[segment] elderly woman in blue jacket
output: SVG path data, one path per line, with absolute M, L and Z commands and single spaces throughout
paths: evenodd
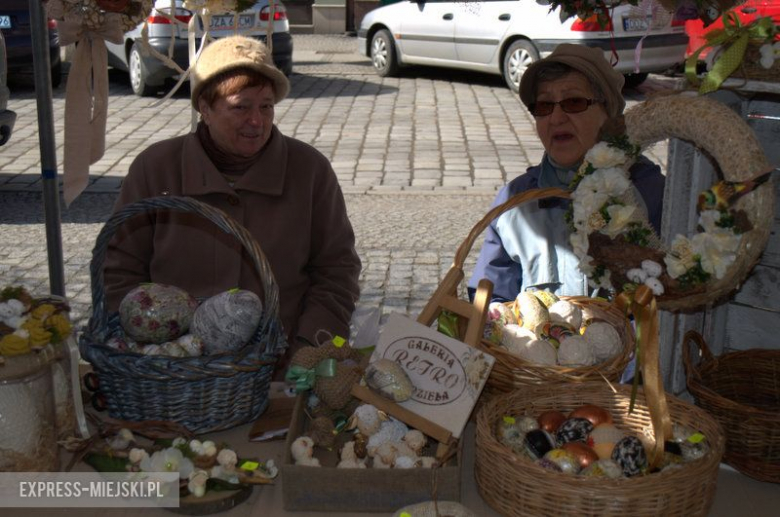
M 600 131 L 605 122 L 622 114 L 626 104 L 621 93 L 625 78 L 613 69 L 605 58 L 602 50 L 578 45 L 563 44 L 547 57 L 530 65 L 521 79 L 520 98 L 535 118 L 536 130 L 545 150 L 542 162 L 513 180 L 500 191 L 492 205 L 496 206 L 529 189 L 552 187 L 567 189 L 586 153 L 599 139 Z M 579 260 L 569 244 L 570 229 L 564 219 L 568 201 L 554 198 L 523 204 L 502 214 L 490 224 L 476 266 L 469 284 L 469 291 L 472 295 L 480 278 L 490 279 L 494 284 L 493 297 L 494 301 L 512 301 L 521 292 L 527 290 L 547 290 L 559 295 L 589 295 L 593 293 L 586 276 L 578 267 Z M 659 231 L 663 200 L 664 180 L 659 167 L 641 156 L 630 169 L 630 178 L 644 203 L 650 223 Z

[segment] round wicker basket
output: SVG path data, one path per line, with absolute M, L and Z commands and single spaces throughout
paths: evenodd
M 723 453 L 725 440 L 719 424 L 703 410 L 669 396 L 669 413 L 672 421 L 703 433 L 707 437 L 711 450 L 704 458 L 661 472 L 639 477 L 618 479 L 590 478 L 553 472 L 536 465 L 529 459 L 516 454 L 499 442 L 495 434 L 495 424 L 506 414 L 536 415 L 547 410 L 570 411 L 583 404 L 594 404 L 611 411 L 616 426 L 638 437 L 653 432 L 643 392 L 640 390 L 633 413 L 628 415 L 631 387 L 615 385 L 615 391 L 605 382 L 582 383 L 574 389 L 570 386 L 536 386 L 502 397 L 494 397 L 482 407 L 477 417 L 475 475 L 479 493 L 491 507 L 505 515 L 540 515 L 659 516 L 694 516 L 707 514 L 715 492 L 719 463 Z
M 713 356 L 704 340 L 698 333 L 691 331 L 684 336 L 683 358 L 689 391 L 695 396 L 696 403 L 712 415 L 725 430 L 726 446 L 724 461 L 746 475 L 762 481 L 780 483 L 780 350 L 754 349 L 724 354 L 717 358 Z M 695 366 L 686 347 L 694 344 L 701 354 L 701 362 Z
M 197 434 L 226 429 L 256 419 L 268 406 L 268 392 L 275 364 L 287 347 L 279 317 L 279 294 L 272 272 L 262 251 L 249 232 L 216 208 L 190 198 L 172 197 L 155 197 L 141 200 L 126 206 L 111 216 L 97 238 L 90 267 L 93 311 L 87 328 L 80 337 L 79 347 L 82 357 L 90 363 L 99 380 L 98 392 L 112 417 L 129 421 L 160 420 L 178 422 Z M 135 215 L 158 209 L 176 210 L 198 214 L 213 222 L 224 232 L 237 238 L 249 255 L 263 282 L 264 310 L 256 332 L 247 344 L 237 352 L 191 357 L 149 356 L 131 352 L 121 352 L 105 345 L 107 340 L 121 331 L 118 314 L 108 315 L 105 297 L 103 266 L 109 242 L 121 224 Z

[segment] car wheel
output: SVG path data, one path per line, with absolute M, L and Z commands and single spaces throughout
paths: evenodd
M 396 52 L 391 34 L 386 30 L 379 30 L 373 37 L 371 43 L 371 49 L 370 53 L 373 66 L 378 75 L 384 77 L 390 77 L 395 76 L 398 72 L 398 64 Z
M 625 83 L 624 87 L 630 88 L 634 88 L 642 84 L 648 77 L 648 73 L 633 73 L 629 74 L 624 74 L 625 79 Z
M 528 66 L 539 59 L 538 52 L 532 43 L 526 40 L 516 40 L 508 48 L 504 56 L 503 65 L 503 75 L 506 82 L 510 89 L 515 93 L 519 92 L 520 81 L 523 74 Z
M 139 48 L 139 43 L 134 43 L 131 49 L 128 61 L 128 66 L 132 91 L 138 96 L 150 96 L 156 93 L 157 88 L 147 84 L 147 77 L 148 73 L 142 59 Z
M 59 87 L 62 81 L 62 63 L 61 61 L 51 67 L 51 83 L 53 89 Z

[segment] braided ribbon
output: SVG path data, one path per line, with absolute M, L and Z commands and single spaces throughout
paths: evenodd
M 650 459 L 650 468 L 656 468 L 664 457 L 664 442 L 672 437 L 672 426 L 660 371 L 659 332 L 658 312 L 655 298 L 651 290 L 646 285 L 641 285 L 632 293 L 621 293 L 614 302 L 627 316 L 633 314 L 636 324 L 636 370 L 629 409 L 629 413 L 633 411 L 639 380 L 639 372 L 641 372 L 645 396 L 652 423 L 655 439 L 655 444 Z
M 313 387 L 317 377 L 333 377 L 336 373 L 336 367 L 337 361 L 333 358 L 326 358 L 319 362 L 314 368 L 308 369 L 299 365 L 294 365 L 289 368 L 285 376 L 285 380 L 294 383 L 297 394 L 310 389 Z
M 743 25 L 734 12 L 730 11 L 723 15 L 723 29 L 714 30 L 705 35 L 707 42 L 698 49 L 686 60 L 685 69 L 686 77 L 691 84 L 699 85 L 696 69 L 698 57 L 702 51 L 709 47 L 722 46 L 724 50 L 702 82 L 699 89 L 699 94 L 705 94 L 717 90 L 723 82 L 727 78 L 739 67 L 742 61 L 750 39 L 768 40 L 775 34 L 776 30 L 772 18 L 768 17 L 763 17 L 748 25 Z

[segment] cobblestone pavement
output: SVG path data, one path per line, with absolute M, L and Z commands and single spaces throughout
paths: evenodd
M 528 113 L 497 76 L 415 68 L 399 78 L 380 78 L 373 73 L 368 59 L 356 53 L 356 39 L 344 36 L 295 35 L 295 70 L 290 97 L 277 106 L 276 122 L 283 132 L 314 145 L 331 160 L 344 190 L 363 264 L 361 308 L 380 308 L 384 316 L 394 311 L 416 315 L 430 297 L 452 261 L 456 250 L 474 224 L 484 215 L 497 189 L 540 159 L 542 151 Z M 109 214 L 122 179 L 135 155 L 151 143 L 189 131 L 191 115 L 187 90 L 155 107 L 152 100 L 133 97 L 126 75 L 111 70 L 106 155 L 90 168 L 90 187 L 69 207 L 61 207 L 66 288 L 77 322 L 85 323 L 91 302 L 89 267 L 92 247 L 100 227 Z M 11 142 L 0 149 L 0 275 L 3 284 L 22 284 L 39 293 L 48 292 L 48 271 L 43 209 L 40 191 L 40 163 L 35 93 L 31 84 L 13 84 L 9 107 L 19 115 Z M 626 91 L 629 107 L 653 90 L 673 87 L 674 79 L 653 76 L 640 91 Z M 64 89 L 54 90 L 55 134 L 61 164 Z M 666 142 L 662 142 L 647 152 L 658 164 L 666 164 Z M 479 238 L 464 268 L 468 275 L 481 242 Z

